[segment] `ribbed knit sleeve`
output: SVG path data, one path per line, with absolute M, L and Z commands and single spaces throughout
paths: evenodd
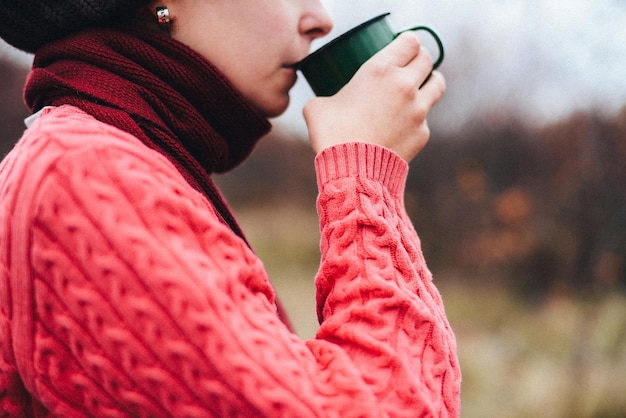
M 62 118 L 44 117 L 0 170 L 0 249 L 2 350 L 0 404 L 18 405 L 27 396 L 57 416 L 310 417 L 457 416 L 459 375 L 452 334 L 421 256 L 418 239 L 401 209 L 402 164 L 386 150 L 356 145 L 335 148 L 318 159 L 321 192 L 319 201 L 323 238 L 323 259 L 318 281 L 321 324 L 318 338 L 305 342 L 290 332 L 278 318 L 272 289 L 260 260 L 216 216 L 207 201 L 192 189 L 167 161 L 126 135 L 80 114 Z M 29 394 L 15 394 L 25 387 Z

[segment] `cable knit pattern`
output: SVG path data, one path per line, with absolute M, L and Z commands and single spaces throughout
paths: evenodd
M 454 416 L 458 413 L 459 375 L 455 340 L 446 318 L 441 298 L 433 283 L 422 254 L 419 240 L 404 209 L 403 192 L 408 166 L 397 156 L 380 147 L 363 144 L 344 144 L 325 151 L 317 158 L 318 180 L 321 188 L 318 206 L 322 228 L 322 263 L 317 280 L 319 317 L 322 325 L 317 337 L 332 341 L 347 351 L 352 358 L 367 359 L 360 367 L 360 372 L 379 400 L 379 407 L 393 417 L 438 416 Z
M 0 166 L 0 407 L 7 415 L 76 416 L 385 417 L 458 416 L 460 376 L 453 335 L 421 254 L 419 241 L 403 209 L 402 196 L 407 167 L 400 158 L 383 148 L 354 143 L 325 150 L 316 160 L 320 190 L 318 203 L 322 232 L 322 263 L 317 280 L 320 329 L 316 339 L 303 341 L 291 333 L 277 316 L 274 295 L 262 264 L 241 239 L 219 220 L 205 197 L 193 190 L 167 160 L 124 132 L 101 123 L 74 108 L 66 106 L 46 111 Z

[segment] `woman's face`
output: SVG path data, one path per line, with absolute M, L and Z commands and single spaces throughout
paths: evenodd
M 268 117 L 277 116 L 285 111 L 289 103 L 289 91 L 295 83 L 297 76 L 295 71 L 291 66 L 306 56 L 314 39 L 325 35 L 332 29 L 332 21 L 319 0 L 172 0 L 161 2 L 168 6 L 172 20 L 171 36 L 197 51 L 223 72 L 235 87 Z

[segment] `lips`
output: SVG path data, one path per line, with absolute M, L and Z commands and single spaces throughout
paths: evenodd
M 299 65 L 308 55 L 307 53 L 306 55 L 304 55 L 300 58 L 293 62 L 286 64 L 285 63 L 285 67 L 292 68 L 296 70 L 298 69 Z
M 299 62 L 300 61 L 290 64 L 286 64 L 282 67 L 285 68 L 290 69 L 297 70 L 297 66 Z

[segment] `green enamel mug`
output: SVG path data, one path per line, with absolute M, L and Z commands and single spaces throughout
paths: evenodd
M 433 37 L 439 50 L 439 55 L 433 66 L 434 70 L 442 63 L 444 56 L 444 50 L 442 42 L 437 33 L 432 29 L 426 26 L 418 26 L 399 32 L 393 32 L 387 19 L 390 13 L 386 13 L 369 20 L 357 26 L 331 41 L 314 52 L 295 65 L 295 68 L 301 72 L 317 96 L 331 96 L 338 92 L 354 75 L 357 71 L 366 61 L 396 38 L 399 34 L 408 31 L 426 31 Z

